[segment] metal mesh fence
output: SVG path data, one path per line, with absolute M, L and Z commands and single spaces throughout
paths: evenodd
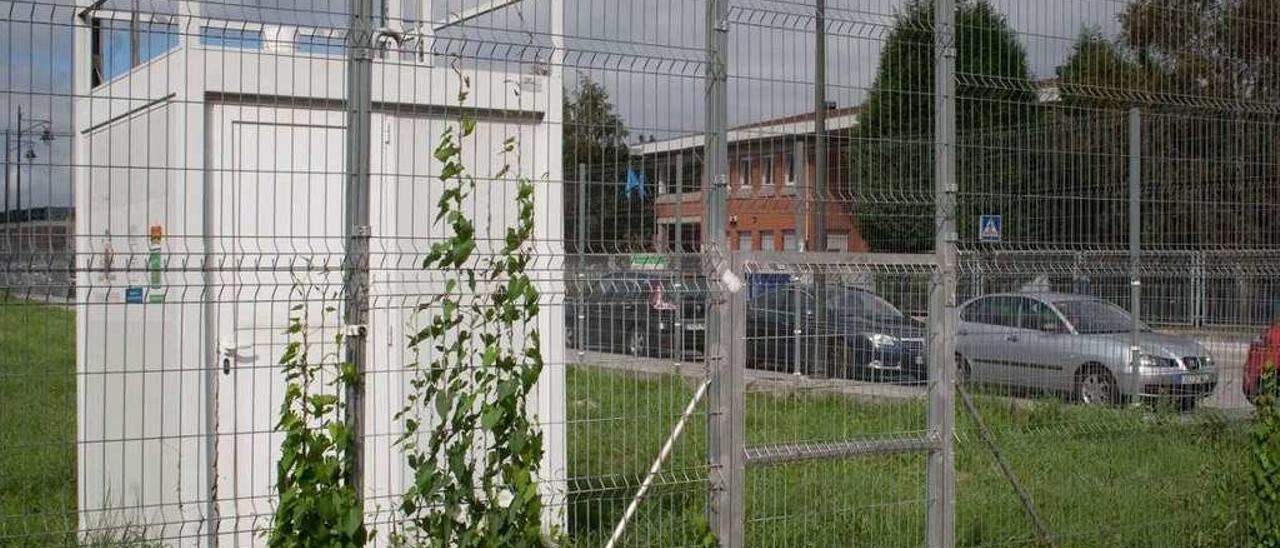
M 460 204 L 475 230 L 467 267 L 482 270 L 500 259 L 520 219 L 520 181 L 532 183 L 534 204 L 526 270 L 538 292 L 537 319 L 501 336 L 519 342 L 536 329 L 543 365 L 524 411 L 543 435 L 536 478 L 546 542 L 566 545 L 1247 546 L 1256 399 L 1266 364 L 1280 358 L 1280 68 L 1280 9 L 1268 0 L 1064 0 L 395 0 L 373 1 L 22 0 L 0 3 L 0 130 L 5 131 L 4 210 L 0 214 L 0 545 L 264 545 L 278 507 L 286 349 L 297 317 L 326 383 L 350 363 L 361 379 L 333 415 L 354 428 L 355 484 L 374 545 L 390 545 L 412 520 L 403 503 L 417 476 L 405 455 L 406 416 L 449 432 L 434 403 L 410 400 L 445 351 L 413 337 L 449 313 L 450 273 L 427 265 L 428 254 L 458 231 L 436 219 L 455 169 L 437 148 L 455 134 L 470 190 Z M 483 303 L 501 276 L 458 294 L 459 306 Z M 479 372 L 493 365 L 478 351 L 451 366 Z M 495 451 L 483 435 L 470 463 Z

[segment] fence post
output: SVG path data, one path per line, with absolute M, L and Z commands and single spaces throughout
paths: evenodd
M 1141 181 L 1141 115 L 1138 107 L 1129 109 L 1128 123 L 1129 131 L 1129 231 L 1131 310 L 1132 320 L 1130 338 L 1130 365 L 1136 371 L 1139 364 L 1140 352 L 1139 342 L 1141 281 L 1139 273 L 1140 261 Z
M 741 379 L 742 372 L 732 358 L 742 353 L 735 348 L 744 342 L 735 337 L 735 309 L 741 314 L 740 307 L 734 305 L 743 295 L 733 295 L 722 285 L 716 299 L 708 308 L 706 323 L 706 354 L 711 363 L 711 383 L 708 419 L 708 451 L 711 527 L 722 546 L 736 548 L 744 545 L 745 450 L 742 409 Z M 727 123 L 728 0 L 706 0 L 706 130 L 705 145 L 706 193 L 703 235 L 703 252 L 713 263 L 708 271 L 716 275 L 736 269 L 726 245 L 728 184 L 727 177 L 728 156 Z
M 815 77 L 814 94 L 815 174 L 812 195 L 813 232 L 812 237 L 815 252 L 826 252 L 826 213 L 828 184 L 828 147 L 826 129 L 827 100 L 826 89 L 826 63 L 825 0 L 815 0 Z M 814 336 L 813 358 L 816 370 L 829 379 L 836 376 L 827 359 L 827 338 Z M 819 270 L 813 274 L 815 302 L 815 315 L 819 322 L 826 321 L 826 275 Z
M 344 322 L 345 358 L 356 370 L 356 380 L 346 387 L 346 419 L 352 433 L 354 458 L 350 481 L 358 498 L 362 500 L 364 492 L 364 376 L 366 368 L 366 335 L 368 312 L 367 294 L 369 285 L 369 211 L 372 90 L 372 67 L 374 52 L 374 13 L 373 0 L 350 0 L 351 28 L 348 46 L 346 160 L 347 173 L 345 234 L 346 238 L 344 294 L 345 299 Z
M 953 445 L 955 373 L 954 354 L 957 264 L 955 207 L 957 187 L 955 161 L 954 0 L 938 0 L 935 5 L 934 59 L 935 63 L 935 218 L 935 248 L 937 271 L 930 298 L 929 389 L 928 429 L 938 442 L 937 448 L 929 454 L 927 469 L 927 546 L 934 548 L 954 546 L 955 478 Z
M 578 163 L 576 171 L 577 177 L 576 202 L 576 224 L 575 228 L 576 236 L 577 269 L 573 276 L 573 286 L 577 294 L 573 322 L 574 329 L 573 336 L 577 352 L 578 359 L 582 360 L 586 350 L 585 337 L 586 292 L 584 288 L 585 281 L 587 246 L 587 195 L 588 191 L 586 163 Z

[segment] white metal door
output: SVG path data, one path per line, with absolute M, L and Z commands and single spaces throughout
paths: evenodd
M 263 544 L 266 539 L 257 533 L 270 527 L 276 467 L 281 436 L 273 432 L 286 385 L 278 360 L 287 341 L 285 331 L 292 315 L 306 314 L 311 360 L 334 361 L 338 350 L 332 341 L 340 322 L 344 203 L 344 132 L 341 112 L 232 105 L 213 106 L 210 133 L 211 184 L 205 211 L 209 218 L 211 257 L 215 262 L 211 300 L 214 308 L 213 351 L 219 370 L 214 393 L 216 412 L 215 484 L 221 544 L 231 546 Z

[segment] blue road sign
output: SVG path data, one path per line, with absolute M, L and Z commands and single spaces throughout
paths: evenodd
M 1002 215 L 997 215 L 986 214 L 980 215 L 979 226 L 979 241 L 984 242 L 1000 242 L 1002 239 Z

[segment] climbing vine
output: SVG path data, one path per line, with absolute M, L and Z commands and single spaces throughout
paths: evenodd
M 515 203 L 517 215 L 514 226 L 508 226 L 496 254 L 478 258 L 476 228 L 464 205 L 473 196 L 477 183 L 462 163 L 463 142 L 474 134 L 477 120 L 466 114 L 444 130 L 434 151 L 444 188 L 436 205 L 434 223 L 447 237 L 433 244 L 421 266 L 428 271 L 444 274 L 440 289 L 417 308 L 431 316 L 425 326 L 411 336 L 408 344 L 416 355 L 429 354 L 429 364 L 415 360 L 410 394 L 397 417 L 404 421 L 404 432 L 399 441 L 414 479 L 400 503 L 407 522 L 397 539 L 406 544 L 438 546 L 526 546 L 542 544 L 541 503 L 537 490 L 536 472 L 544 451 L 542 435 L 529 418 L 526 404 L 544 365 L 536 325 L 539 295 L 526 270 L 530 260 L 528 247 L 534 228 L 534 186 L 527 178 L 517 176 Z M 470 80 L 454 67 L 463 84 L 456 99 L 461 106 L 467 99 Z M 508 138 L 500 151 L 504 160 L 516 152 L 516 141 Z M 492 178 L 501 182 L 511 169 L 508 162 Z
M 349 479 L 354 463 L 353 434 L 341 416 L 345 406 L 340 396 L 348 385 L 356 382 L 356 370 L 348 361 L 333 365 L 336 359 L 311 360 L 305 306 L 300 304 L 293 307 L 287 331 L 288 341 L 279 363 L 283 368 L 287 384 L 276 430 L 285 434 L 277 467 L 277 504 L 268 540 L 271 547 L 344 547 L 363 546 L 369 538 L 363 519 L 363 507 Z M 334 339 L 334 348 L 342 348 L 342 334 Z M 324 382 L 321 378 L 332 374 L 332 381 Z
M 1247 517 L 1252 546 L 1268 548 L 1280 548 L 1280 403 L 1277 399 L 1277 391 L 1280 387 L 1277 380 L 1276 363 L 1267 363 L 1259 385 L 1259 396 L 1256 402 L 1257 417 L 1251 436 L 1251 482 L 1253 494 Z

